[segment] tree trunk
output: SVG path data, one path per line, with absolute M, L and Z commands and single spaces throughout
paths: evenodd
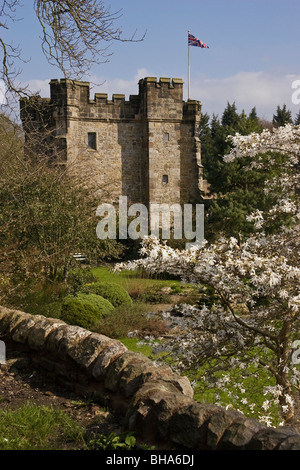
M 282 389 L 282 395 L 279 396 L 279 402 L 281 406 L 281 412 L 285 423 L 288 423 L 294 416 L 294 407 L 291 401 L 292 397 L 292 387 L 289 379 L 289 375 L 290 355 L 291 351 L 289 346 L 291 331 L 292 333 L 292 318 L 287 318 L 289 319 L 284 320 L 283 325 L 278 338 L 277 355 L 277 368 L 278 372 L 277 379 L 277 383 Z

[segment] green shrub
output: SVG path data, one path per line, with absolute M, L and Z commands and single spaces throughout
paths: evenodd
M 68 280 L 68 284 L 69 290 L 72 294 L 74 294 L 81 290 L 81 287 L 85 284 L 95 282 L 97 281 L 97 277 L 93 274 L 89 268 L 79 268 L 73 270 L 69 272 L 67 282 Z
M 59 314 L 61 301 L 69 293 L 64 283 L 57 282 L 39 281 L 27 283 L 27 291 L 22 294 L 19 292 L 15 292 L 8 303 L 21 310 L 31 314 L 39 314 L 48 317 L 57 317 Z
M 100 281 L 98 282 L 92 283 L 84 285 L 81 291 L 84 293 L 92 294 L 96 294 L 101 296 L 108 300 L 114 307 L 118 307 L 122 305 L 126 306 L 132 306 L 132 300 L 126 289 L 119 285 L 115 283 L 106 281 Z
M 136 439 L 131 433 L 125 434 L 125 433 L 118 435 L 112 432 L 108 435 L 98 434 L 96 438 L 89 441 L 89 449 L 94 450 L 134 450 L 136 443 Z
M 173 293 L 181 293 L 183 289 L 182 290 L 182 286 L 173 285 L 171 286 L 172 292 Z
M 158 292 L 152 291 L 150 290 L 138 296 L 137 300 L 140 302 L 155 304 L 161 303 L 162 304 L 167 304 L 171 303 L 170 297 L 168 295 Z
M 79 299 L 79 300 L 85 303 L 88 303 L 94 307 L 98 309 L 101 314 L 101 317 L 106 315 L 110 313 L 114 310 L 114 306 L 112 305 L 110 301 L 99 295 L 93 293 L 87 294 L 80 292 L 75 297 Z
M 101 319 L 97 325 L 96 331 L 111 338 L 119 339 L 127 336 L 129 332 L 136 330 L 140 332 L 142 336 L 147 335 L 156 336 L 160 336 L 166 332 L 165 322 L 158 316 L 153 317 L 148 315 L 149 311 L 151 311 L 151 305 L 142 303 L 135 302 L 130 306 L 121 306 L 117 308 L 109 315 Z
M 64 299 L 62 304 L 60 318 L 67 323 L 72 325 L 76 325 L 89 330 L 93 330 L 96 326 L 100 319 L 106 314 L 110 313 L 109 308 L 110 308 L 109 303 L 107 305 L 104 298 L 103 301 L 103 308 L 102 312 L 98 307 L 95 307 L 91 301 L 83 300 L 74 296 L 69 296 Z

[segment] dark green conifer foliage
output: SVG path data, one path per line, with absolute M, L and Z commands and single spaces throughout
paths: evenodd
M 247 221 L 245 217 L 256 209 L 262 210 L 268 208 L 272 202 L 270 198 L 263 190 L 264 184 L 267 179 L 273 177 L 275 173 L 280 173 L 280 165 L 283 155 L 274 156 L 278 161 L 278 166 L 273 166 L 272 171 L 267 172 L 258 168 L 249 170 L 250 159 L 242 158 L 229 163 L 224 162 L 223 156 L 230 152 L 231 145 L 228 136 L 237 134 L 248 135 L 254 132 L 261 133 L 264 127 L 257 115 L 256 108 L 252 108 L 248 116 L 243 109 L 239 114 L 235 103 L 228 103 L 220 119 L 214 114 L 210 120 L 207 113 L 203 114 L 200 131 L 202 162 L 204 169 L 204 177 L 210 185 L 210 190 L 213 197 L 209 199 L 204 198 L 200 201 L 205 204 L 205 237 L 211 242 L 222 233 L 226 236 L 234 236 L 239 239 L 254 232 L 254 225 Z M 277 107 L 277 116 L 285 120 L 289 118 L 289 113 L 285 108 Z
M 293 122 L 292 118 L 292 114 L 290 110 L 287 110 L 287 108 L 285 104 L 284 104 L 282 108 L 278 105 L 276 114 L 273 115 L 273 124 L 276 126 L 283 126 L 288 123 L 292 124 Z

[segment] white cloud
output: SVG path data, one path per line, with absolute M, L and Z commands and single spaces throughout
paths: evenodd
M 49 97 L 50 95 L 50 79 L 43 80 L 33 79 L 27 83 L 23 85 L 29 88 L 28 89 L 31 93 L 38 94 L 43 97 Z
M 223 78 L 213 79 L 202 76 L 199 80 L 195 79 L 191 81 L 191 99 L 198 99 L 202 102 L 203 110 L 210 115 L 215 114 L 222 114 L 228 102 L 233 103 L 234 101 L 240 113 L 243 108 L 247 114 L 255 106 L 259 116 L 266 119 L 272 119 L 273 115 L 276 111 L 278 105 L 286 104 L 287 108 L 291 110 L 293 115 L 299 111 L 299 107 L 294 104 L 292 100 L 293 93 L 292 84 L 297 77 L 296 75 L 278 75 L 265 72 L 245 72 Z
M 150 75 L 146 68 L 142 68 L 137 71 L 135 76 L 130 80 L 126 80 L 122 78 L 105 79 L 104 77 L 98 76 L 93 75 L 85 80 L 90 81 L 91 99 L 95 93 L 99 92 L 108 94 L 108 98 L 111 98 L 113 93 L 120 94 L 125 94 L 127 98 L 131 94 L 138 94 L 138 83 L 140 79 Z M 50 79 L 43 80 L 33 79 L 26 84 L 31 92 L 40 94 L 40 96 L 45 97 L 50 97 Z
M 91 95 L 97 92 L 106 93 L 108 94 L 108 98 L 110 99 L 114 93 L 119 94 L 124 94 L 128 100 L 130 94 L 131 95 L 138 94 L 138 83 L 140 79 L 151 75 L 147 69 L 142 68 L 137 71 L 135 76 L 130 80 L 126 80 L 122 78 L 105 79 L 101 77 L 92 76 L 90 80 L 91 82 Z

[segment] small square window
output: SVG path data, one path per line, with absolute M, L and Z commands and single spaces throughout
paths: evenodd
M 165 132 L 164 135 L 164 139 L 165 141 L 169 141 L 169 136 L 170 138 L 169 133 Z
M 164 183 L 168 183 L 168 175 L 163 175 L 162 178 L 162 182 Z
M 88 134 L 88 147 L 92 149 L 96 150 L 96 134 L 95 132 L 91 132 L 89 133 Z

